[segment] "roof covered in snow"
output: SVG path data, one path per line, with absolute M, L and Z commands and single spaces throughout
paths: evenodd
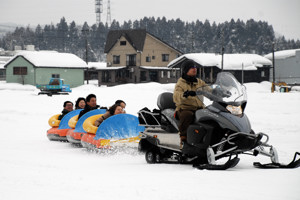
M 4 61 L 0 61 L 0 69 L 4 69 L 4 65 L 7 63 Z
M 116 70 L 126 68 L 126 66 L 110 67 L 107 66 L 107 63 L 101 62 L 89 62 L 88 64 L 88 68 L 95 68 L 97 70 Z
M 226 70 L 255 70 L 258 68 L 256 67 L 261 67 L 265 65 L 272 65 L 271 61 L 259 55 L 255 54 L 224 54 L 223 65 L 223 69 Z M 168 64 L 168 67 L 171 68 L 176 67 L 180 67 L 181 63 L 187 59 L 190 59 L 202 66 L 205 67 L 210 67 L 215 66 L 221 69 L 222 56 L 218 54 L 208 53 L 192 53 L 190 54 L 185 54 L 175 59 Z
M 150 70 L 170 70 L 170 68 L 166 67 L 152 66 L 140 66 L 140 68 Z M 177 67 L 176 70 L 178 69 Z
M 284 59 L 295 56 L 297 51 L 299 51 L 300 53 L 300 49 L 289 49 L 291 50 L 286 50 L 278 51 L 274 52 L 275 59 Z M 273 59 L 273 57 L 272 53 L 270 53 L 264 56 L 264 57 L 271 60 Z
M 107 66 L 107 63 L 103 62 L 89 62 L 88 65 L 88 69 L 93 68 L 97 70 L 117 70 L 126 68 L 126 66 L 122 66 L 112 67 Z M 151 66 L 140 66 L 140 68 L 150 70 L 169 70 L 171 69 L 167 67 Z
M 92 68 L 99 69 L 106 68 L 107 67 L 107 63 L 105 62 L 88 62 L 88 68 Z
M 13 57 L 11 56 L 0 56 L 0 69 L 4 69 L 4 65 Z
M 11 62 L 18 57 L 23 57 L 37 67 L 54 67 L 73 68 L 85 68 L 88 66 L 87 65 L 82 59 L 77 56 L 73 54 L 67 53 L 60 53 L 53 51 L 21 51 L 9 60 L 5 66 L 9 64 Z

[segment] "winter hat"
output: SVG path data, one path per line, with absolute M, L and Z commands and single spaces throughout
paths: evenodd
M 188 72 L 190 68 L 194 67 L 195 65 L 194 61 L 190 60 L 188 60 L 184 61 L 181 65 L 182 70 L 182 74 L 187 74 L 187 72 Z

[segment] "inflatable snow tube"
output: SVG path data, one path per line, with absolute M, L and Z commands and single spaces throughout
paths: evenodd
M 68 130 L 72 129 L 71 128 L 68 124 L 69 121 L 73 116 L 78 115 L 81 110 L 80 108 L 79 110 L 75 110 L 68 113 L 64 116 L 60 122 L 58 127 L 54 127 L 47 131 L 47 137 L 52 141 L 67 141 L 66 135 L 67 135 Z
M 100 115 L 95 115 L 88 118 L 84 121 L 83 125 L 83 129 L 88 133 L 92 134 L 96 134 L 96 132 L 98 128 L 99 127 L 95 126 L 95 121 L 103 115 L 104 114 L 98 114 Z
M 73 117 L 69 120 L 68 125 L 72 128 L 70 129 L 69 129 L 66 136 L 68 141 L 71 143 L 76 144 L 80 144 L 80 138 L 77 138 L 76 137 L 75 135 L 74 137 L 74 132 L 76 125 L 78 121 L 78 116 L 80 115 L 77 115 Z M 78 140 L 78 139 L 79 139 L 79 143 Z
M 60 123 L 60 119 L 59 121 L 58 118 L 60 115 L 61 114 L 58 114 L 54 115 L 51 117 L 50 118 L 48 121 L 48 124 L 52 127 L 58 127 Z
M 83 128 L 83 124 L 85 120 L 92 116 L 100 114 L 104 114 L 106 111 L 106 109 L 95 109 L 97 110 L 93 110 L 83 115 L 77 122 L 75 126 L 75 129 L 72 129 L 68 131 L 67 136 L 68 141 L 74 144 L 81 144 L 81 141 L 82 135 L 86 133 L 86 132 Z
M 72 127 L 70 128 L 75 129 L 75 127 L 78 121 L 78 116 L 80 115 L 75 115 L 77 116 L 74 116 L 70 119 L 68 123 L 69 127 Z
M 138 143 L 140 139 L 138 134 L 143 131 L 144 131 L 144 127 L 138 126 L 139 122 L 137 117 L 129 114 L 118 114 L 111 117 L 102 122 L 96 132 L 96 135 L 88 134 L 84 135 L 82 139 L 82 143 L 86 146 L 91 147 L 95 147 L 99 149 L 109 148 L 113 145 L 123 144 L 130 143 Z
M 97 114 L 99 115 L 95 115 L 91 116 L 85 120 L 83 124 L 83 129 L 87 132 L 82 135 L 81 144 L 83 147 L 88 148 L 94 148 L 93 139 L 95 136 L 96 132 L 98 128 L 99 127 L 95 126 L 95 122 L 98 118 L 102 116 L 104 114 Z

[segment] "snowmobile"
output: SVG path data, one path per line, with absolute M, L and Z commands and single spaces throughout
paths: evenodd
M 212 104 L 203 109 L 200 109 L 195 112 L 195 121 L 188 127 L 187 134 L 187 141 L 181 144 L 178 132 L 178 120 L 174 114 L 176 106 L 173 100 L 173 93 L 166 92 L 159 95 L 157 102 L 159 110 L 154 110 L 151 112 L 147 107 L 138 112 L 140 124 L 145 126 L 145 130 L 141 133 L 141 139 L 139 143 L 139 151 L 144 152 L 147 163 L 169 163 L 169 162 L 193 164 L 193 166 L 199 169 L 220 170 L 225 170 L 236 166 L 240 160 L 239 155 L 246 154 L 255 156 L 260 155 L 270 157 L 272 163 L 266 164 L 262 164 L 258 162 L 253 163 L 256 168 L 295 168 L 300 166 L 300 159 L 296 157 L 300 155 L 297 151 L 293 160 L 290 164 L 280 164 L 276 148 L 269 144 L 268 145 L 269 137 L 266 133 L 255 133 L 251 128 L 250 122 L 245 112 L 247 100 L 246 88 L 239 83 L 231 73 L 221 71 L 218 75 L 215 83 L 210 86 L 198 88 L 196 92 L 198 98 L 207 97 Z

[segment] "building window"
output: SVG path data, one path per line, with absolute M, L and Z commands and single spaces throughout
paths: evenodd
M 133 55 L 126 55 L 126 66 L 136 66 L 136 54 L 131 54 Z
M 120 64 L 120 55 L 114 55 L 113 58 L 113 64 Z
M 169 70 L 167 73 L 167 77 L 170 78 L 171 76 L 171 74 Z
M 152 60 L 155 60 L 155 56 L 152 56 Z
M 161 71 L 161 78 L 165 77 L 164 76 L 164 71 Z
M 55 78 L 60 78 L 60 74 L 52 74 L 52 76 L 50 77 Z
M 126 46 L 126 41 L 120 41 L 120 46 Z
M 151 57 L 149 56 L 146 57 L 146 62 L 151 62 Z
M 261 71 L 261 77 L 265 77 L 265 71 Z
M 27 75 L 27 67 L 13 67 L 13 75 Z
M 162 54 L 162 61 L 164 62 L 168 62 L 169 60 L 169 54 Z

